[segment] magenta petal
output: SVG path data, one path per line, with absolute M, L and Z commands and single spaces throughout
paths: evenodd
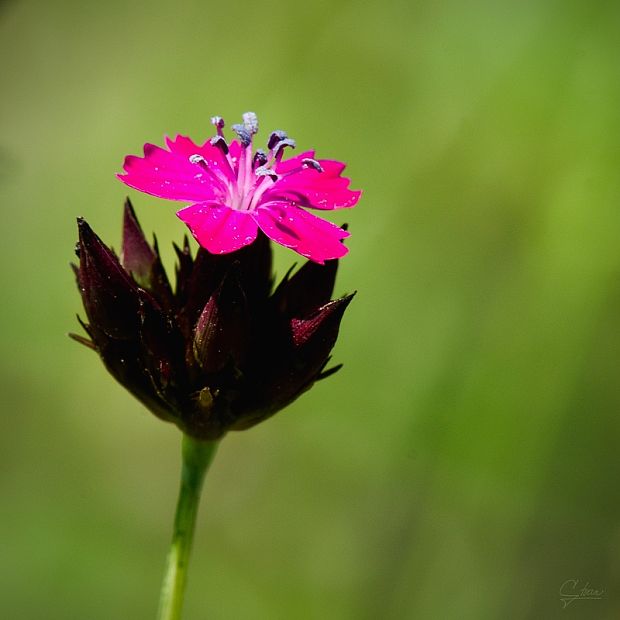
M 187 224 L 192 234 L 199 244 L 214 254 L 222 254 L 232 252 L 253 242 L 257 235 L 257 224 L 249 213 L 245 211 L 236 211 L 227 207 L 203 203 L 192 205 L 178 211 L 177 216 Z
M 264 196 L 264 201 L 285 200 L 307 207 L 324 210 L 329 210 L 352 207 L 357 204 L 362 192 L 348 189 L 350 179 L 340 176 L 345 167 L 344 163 L 333 160 L 317 160 L 322 168 L 322 173 L 311 167 L 305 168 L 278 180 Z M 280 163 L 276 167 L 277 174 L 285 174 L 301 167 L 305 158 L 314 158 L 314 151 L 309 151 Z
M 315 262 L 322 264 L 327 260 L 340 258 L 346 254 L 349 250 L 340 242 L 350 234 L 332 223 L 317 217 L 296 206 L 283 202 L 271 202 L 260 206 L 254 213 L 254 217 L 260 227 L 267 236 L 278 243 L 293 250 Z
M 205 160 L 211 170 L 221 177 L 226 177 L 230 182 L 235 182 L 236 178 L 224 153 L 221 148 L 214 146 L 209 139 L 201 146 L 196 145 L 190 138 L 178 134 L 175 139 L 166 138 L 166 143 L 171 152 L 186 159 L 195 154 L 201 155 Z
M 130 174 L 122 175 L 120 174 L 116 177 L 128 186 L 151 195 L 162 198 L 175 201 L 192 202 L 199 202 L 209 200 L 217 200 L 222 196 L 222 191 L 216 191 L 212 184 L 193 180 L 185 180 L 178 178 L 173 178 L 169 175 L 164 177 Z
M 281 175 L 289 172 L 298 168 L 302 166 L 303 160 L 307 158 L 314 159 L 315 155 L 315 150 L 309 150 L 284 160 L 278 162 L 274 168 L 277 174 Z
M 150 144 L 144 145 L 144 157 L 131 156 L 125 157 L 124 168 L 126 174 L 116 176 L 129 186 L 152 195 L 172 200 L 200 202 L 216 200 L 226 194 L 226 166 L 231 175 L 230 167 L 219 149 L 209 144 L 199 147 L 188 138 L 178 135 L 175 141 L 167 139 L 169 150 Z M 189 157 L 195 153 L 203 156 L 211 173 L 200 166 L 189 161 Z

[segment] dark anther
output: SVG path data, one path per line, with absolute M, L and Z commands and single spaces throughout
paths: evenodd
M 288 136 L 286 132 L 281 130 L 275 130 L 270 136 L 268 143 L 268 149 L 272 149 L 281 141 L 287 138 Z
M 228 154 L 229 149 L 226 141 L 224 137 L 220 135 L 218 135 L 211 138 L 210 143 L 214 146 L 222 150 L 224 155 Z
M 261 167 L 256 168 L 255 172 L 256 176 L 268 176 L 274 180 L 278 180 L 278 176 L 275 172 L 275 171 L 270 168 L 267 168 L 263 166 Z
M 215 126 L 217 131 L 217 135 L 223 137 L 223 129 L 225 125 L 224 119 L 222 117 L 218 116 L 213 116 L 215 117 L 211 117 L 211 123 Z
M 304 158 L 302 161 L 302 165 L 305 167 L 311 167 L 313 168 L 320 173 L 323 172 L 323 168 L 317 160 L 310 158 Z
M 292 139 L 286 138 L 279 141 L 273 149 L 273 153 L 274 157 L 284 148 L 288 146 L 292 148 L 296 148 L 296 142 Z
M 257 168 L 265 165 L 267 161 L 267 156 L 263 150 L 259 149 L 257 149 L 253 161 L 253 168 Z
M 246 147 L 250 145 L 252 139 L 252 135 L 244 125 L 236 124 L 231 127 L 233 131 L 237 134 L 243 146 Z

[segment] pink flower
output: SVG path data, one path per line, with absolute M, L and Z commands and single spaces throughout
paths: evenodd
M 166 148 L 145 144 L 143 157 L 127 156 L 124 163 L 125 173 L 117 177 L 130 187 L 166 199 L 192 203 L 177 212 L 178 217 L 187 224 L 198 243 L 213 254 L 229 253 L 249 244 L 257 237 L 259 228 L 274 241 L 318 263 L 344 256 L 348 251 L 341 241 L 350 235 L 347 231 L 308 212 L 305 208 L 329 210 L 351 207 L 358 202 L 361 192 L 348 189 L 349 179 L 341 176 L 346 164 L 332 160 L 314 159 L 314 151 L 306 151 L 295 157 L 283 159 L 285 147 L 296 147 L 283 131 L 273 131 L 268 142 L 268 151 L 252 151 L 252 141 L 259 128 L 255 113 L 243 114 L 243 124 L 231 127 L 239 139 L 228 144 L 223 135 L 224 121 L 217 116 L 211 119 L 217 130 L 217 135 L 200 146 L 187 137 L 179 135 L 173 140 L 166 137 Z

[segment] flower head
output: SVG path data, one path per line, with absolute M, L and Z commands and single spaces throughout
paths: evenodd
M 178 259 L 174 291 L 162 266 L 156 241 L 152 247 L 145 239 L 130 202 L 125 205 L 122 246 L 119 260 L 83 220 L 78 220 L 79 238 L 77 249 L 80 264 L 74 268 L 89 324 L 83 324 L 89 338 L 73 335 L 75 339 L 98 352 L 110 373 L 158 417 L 176 424 L 183 432 L 202 440 L 217 440 L 229 430 L 247 429 L 282 409 L 315 383 L 340 368 L 325 369 L 338 334 L 340 320 L 353 295 L 330 301 L 337 269 L 337 260 L 321 265 L 309 261 L 272 291 L 271 251 L 268 239 L 260 231 L 252 243 L 233 253 L 218 255 L 201 248 L 193 258 L 186 239 L 182 248 L 175 247 Z
M 334 160 L 316 159 L 312 150 L 284 160 L 285 149 L 296 146 L 283 130 L 271 132 L 266 149 L 253 151 L 253 138 L 258 130 L 258 120 L 254 113 L 243 114 L 243 123 L 231 126 L 238 139 L 228 142 L 223 134 L 224 122 L 219 116 L 211 119 L 216 129 L 216 135 L 200 146 L 187 137 L 179 135 L 174 139 L 166 138 L 166 148 L 145 144 L 143 157 L 127 156 L 124 163 L 125 174 L 118 175 L 119 179 L 129 186 L 155 196 L 191 204 L 176 213 L 186 223 L 199 244 L 213 254 L 226 254 L 248 245 L 256 239 L 259 229 L 274 241 L 293 250 L 315 262 L 322 264 L 327 260 L 340 258 L 348 252 L 342 241 L 350 234 L 345 230 L 308 212 L 305 208 L 331 210 L 355 206 L 362 192 L 348 189 L 349 179 L 341 176 L 346 164 Z

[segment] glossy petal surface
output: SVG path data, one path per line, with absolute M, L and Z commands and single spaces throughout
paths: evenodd
M 198 203 L 185 208 L 177 212 L 177 216 L 188 225 L 192 234 L 200 245 L 214 254 L 222 254 L 232 252 L 251 243 L 256 239 L 257 231 L 257 225 L 252 216 L 247 212 L 236 211 L 225 206 L 219 206 L 202 203 Z
M 340 241 L 349 236 L 348 232 L 329 222 L 313 215 L 294 205 L 282 201 L 268 203 L 259 207 L 256 211 L 256 221 L 265 234 L 278 243 L 293 250 L 315 262 L 322 264 L 327 260 L 341 258 L 349 251 Z
M 361 191 L 355 191 L 348 189 L 350 179 L 340 176 L 346 166 L 341 162 L 330 160 L 317 160 L 323 171 L 319 172 L 313 168 L 307 167 L 292 175 L 283 177 L 277 181 L 265 196 L 266 200 L 277 198 L 283 198 L 301 206 L 324 210 L 329 210 L 352 207 L 356 205 L 361 195 Z M 298 156 L 281 162 L 275 169 L 278 174 L 285 174 L 298 167 L 303 165 L 303 160 L 307 158 L 314 159 L 314 151 L 308 151 Z
M 173 152 L 150 144 L 144 146 L 144 157 L 127 156 L 123 166 L 126 174 L 117 176 L 121 181 L 133 188 L 158 197 L 179 201 L 198 201 L 215 200 L 222 197 L 225 192 L 225 185 L 223 180 L 190 162 L 189 157 L 194 154 L 199 154 L 205 157 L 206 162 L 215 168 L 219 151 L 208 143 L 202 147 L 195 146 L 190 139 L 188 143 L 178 136 L 177 141 L 182 140 Z M 193 152 L 186 156 L 185 152 L 193 144 Z

